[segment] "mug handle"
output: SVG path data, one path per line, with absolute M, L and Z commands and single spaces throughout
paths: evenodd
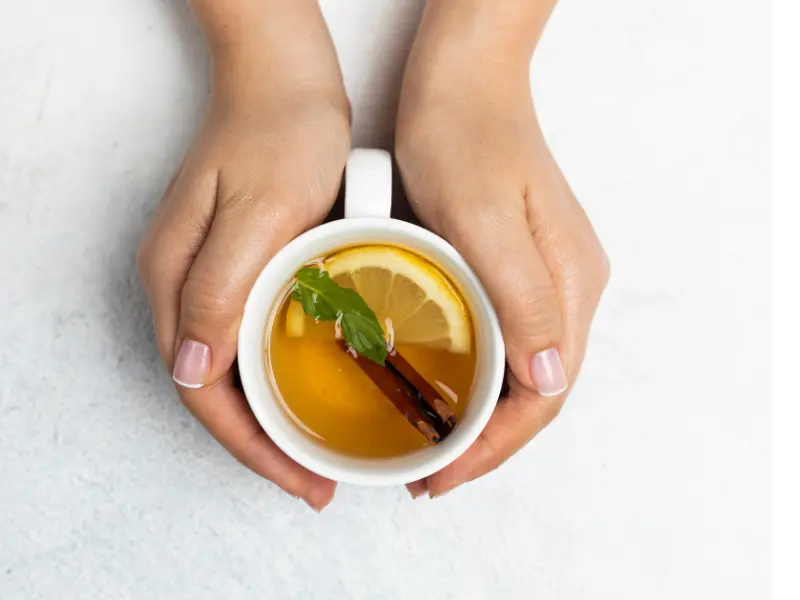
M 347 162 L 345 176 L 345 185 L 344 214 L 345 218 L 375 217 L 390 218 L 392 199 L 392 166 L 390 154 L 384 150 L 374 149 L 356 148 L 351 151 Z

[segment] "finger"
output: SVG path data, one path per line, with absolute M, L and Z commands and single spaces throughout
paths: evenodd
M 230 369 L 237 352 L 238 329 L 247 296 L 259 273 L 276 251 L 287 243 L 304 228 L 304 216 L 284 208 L 288 204 L 280 194 L 264 192 L 256 196 L 246 195 L 232 197 L 219 202 L 210 231 L 187 276 L 180 298 L 180 317 L 177 340 L 178 345 L 173 378 L 182 387 L 199 388 L 217 381 Z
M 497 311 L 505 342 L 509 366 L 516 379 L 526 388 L 543 396 L 557 396 L 565 391 L 568 381 L 560 353 L 563 335 L 559 297 L 548 270 L 533 241 L 522 202 L 505 202 L 501 199 L 488 199 L 479 203 L 467 203 L 468 210 L 463 211 L 449 228 L 448 237 L 472 267 L 485 287 Z
M 428 492 L 428 488 L 426 479 L 416 481 L 406 484 L 406 487 L 413 500 L 427 493 Z
M 563 404 L 564 396 L 552 397 L 545 397 L 528 390 L 516 381 L 512 380 L 510 394 L 498 405 L 485 429 L 467 451 L 452 463 L 437 473 L 427 478 L 428 491 L 431 498 L 441 495 L 464 483 L 479 477 L 493 470 L 502 464 L 519 450 L 554 419 Z
M 546 145 L 542 143 L 536 163 L 539 167 L 530 177 L 525 197 L 531 233 L 535 243 L 552 277 L 560 298 L 564 335 L 561 350 L 570 381 L 574 381 L 578 375 L 585 353 L 592 322 L 596 309 L 610 276 L 609 261 L 586 214 L 573 193 Z
M 584 355 L 591 323 L 600 297 L 608 279 L 608 262 L 585 215 L 576 202 L 562 202 L 561 213 L 555 215 L 549 207 L 541 207 L 538 222 L 547 224 L 547 227 L 531 228 L 535 243 L 548 268 L 554 275 L 554 285 L 560 298 L 562 321 L 562 340 L 560 349 L 564 356 L 571 384 L 577 376 Z M 566 394 L 548 397 L 529 391 L 515 378 L 510 378 L 510 395 L 499 404 L 486 428 L 475 443 L 453 463 L 428 479 L 429 494 L 433 497 L 443 494 L 464 483 L 475 479 L 497 468 L 523 447 L 557 416 L 564 402 Z M 561 214 L 569 207 L 569 214 Z
M 178 388 L 182 401 L 193 414 L 236 459 L 256 473 L 272 481 L 289 494 L 303 499 L 318 512 L 329 504 L 334 495 L 336 483 L 311 472 L 289 458 L 268 438 L 251 412 L 243 394 L 233 386 L 233 376 L 229 374 L 215 385 L 200 389 Z
M 522 448 L 557 416 L 566 398 L 566 393 L 554 396 L 546 397 L 526 389 L 516 378 L 510 377 L 510 393 L 497 407 L 487 426 L 473 445 L 453 463 L 427 479 L 428 490 L 431 497 L 439 496 L 466 482 L 474 480 L 497 468 Z M 600 276 L 598 283 L 586 283 L 586 276 L 558 279 L 556 285 L 562 298 L 563 332 L 562 344 L 569 367 L 569 377 L 571 384 L 575 380 L 584 354 L 591 322 L 601 293 L 608 275 L 598 270 Z M 563 264 L 582 261 L 566 253 L 562 253 Z
M 427 479 L 430 497 L 441 495 L 466 482 L 474 480 L 497 468 L 522 448 L 557 416 L 566 398 L 566 393 L 548 398 L 529 391 L 513 377 L 510 381 L 510 393 L 498 406 L 487 426 L 473 445 L 453 463 Z M 562 298 L 563 332 L 562 344 L 568 361 L 570 383 L 575 381 L 582 361 L 593 316 L 608 277 L 608 269 L 605 256 L 601 254 L 596 269 L 589 269 L 594 278 L 583 273 L 557 279 L 556 285 Z M 565 250 L 558 249 L 562 268 L 573 269 L 570 265 L 585 264 L 593 254 L 576 256 Z M 574 252 L 580 252 L 580 245 L 574 245 Z
M 206 232 L 208 219 L 225 223 L 227 212 L 216 206 L 217 181 L 200 186 L 201 178 L 195 176 L 189 180 L 194 184 L 182 190 L 179 179 L 155 227 L 149 256 L 154 256 L 149 269 L 157 276 L 148 278 L 148 287 L 158 326 L 160 344 L 171 365 L 175 354 L 175 342 L 181 316 L 182 300 L 189 277 L 209 240 L 213 226 Z M 242 394 L 231 386 L 230 359 L 219 383 L 204 390 L 179 388 L 182 401 L 215 437 L 239 460 L 255 472 L 271 480 L 291 494 L 302 498 L 318 511 L 333 498 L 335 483 L 312 474 L 284 455 L 264 433 L 250 411 Z M 237 235 L 230 238 L 239 242 L 243 237 L 238 230 Z M 217 229 L 217 234 L 228 237 L 232 234 Z M 229 272 L 236 277 L 232 267 Z
M 171 372 L 173 363 L 175 342 L 179 319 L 181 291 L 195 257 L 199 251 L 209 228 L 214 211 L 217 183 L 217 172 L 212 169 L 204 169 L 201 165 L 188 163 L 175 176 L 168 187 L 151 224 L 140 245 L 137 260 L 139 275 L 151 306 L 156 336 L 161 357 Z

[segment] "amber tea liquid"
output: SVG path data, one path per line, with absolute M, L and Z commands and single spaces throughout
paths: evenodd
M 265 359 L 272 382 L 285 409 L 301 430 L 323 445 L 339 452 L 358 457 L 382 458 L 402 455 L 425 447 L 427 442 L 336 341 L 334 324 L 305 317 L 303 335 L 291 335 L 287 328 L 291 299 L 288 290 L 278 307 L 267 333 Z M 459 420 L 463 415 L 475 373 L 476 355 L 469 310 L 459 291 L 449 284 L 468 317 L 471 343 L 468 351 L 453 352 L 434 343 L 396 343 L 395 348 L 447 401 Z M 415 301 L 408 298 L 408 290 L 414 288 L 404 276 L 367 266 L 348 276 L 333 279 L 340 285 L 356 289 L 378 315 L 385 329 L 393 327 L 391 321 L 383 324 L 381 307 L 403 303 L 404 329 L 412 340 L 422 335 L 436 311 L 431 300 L 421 297 Z M 323 268 L 343 252 L 358 257 L 361 248 L 349 248 L 321 258 Z M 439 268 L 415 254 L 413 259 L 444 280 L 448 278 Z M 408 252 L 390 247 L 364 247 L 363 255 L 380 255 L 379 249 Z

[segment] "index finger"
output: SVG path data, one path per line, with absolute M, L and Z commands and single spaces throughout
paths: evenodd
M 473 480 L 497 468 L 523 447 L 556 417 L 566 398 L 566 393 L 557 396 L 545 397 L 527 389 L 512 378 L 509 395 L 499 403 L 486 427 L 469 449 L 451 464 L 427 478 L 427 487 L 430 497 L 439 496 L 466 482 Z
M 335 492 L 336 483 L 313 473 L 286 456 L 265 433 L 253 415 L 242 392 L 234 386 L 234 375 L 230 372 L 215 384 L 206 388 L 192 389 L 177 386 L 182 401 L 192 413 L 237 460 L 256 473 L 272 481 L 292 496 L 303 498 L 314 510 L 321 510 L 330 503 Z

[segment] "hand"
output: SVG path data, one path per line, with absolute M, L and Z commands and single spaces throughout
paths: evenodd
M 298 234 L 324 220 L 335 199 L 350 146 L 349 109 L 332 45 L 324 32 L 313 42 L 321 46 L 318 57 L 313 57 L 313 43 L 301 49 L 313 72 L 276 51 L 265 48 L 263 54 L 274 61 L 264 65 L 250 55 L 243 61 L 231 55 L 231 45 L 219 45 L 226 53 L 215 57 L 215 74 L 208 116 L 164 196 L 151 227 L 142 242 L 138 258 L 140 275 L 151 305 L 160 353 L 176 383 L 181 400 L 226 449 L 245 465 L 320 511 L 333 498 L 335 483 L 309 472 L 283 454 L 263 432 L 235 383 L 232 368 L 236 355 L 238 331 L 245 300 L 260 270 L 278 250 Z
M 411 56 L 402 91 L 398 117 L 396 151 L 403 182 L 413 208 L 422 222 L 452 243 L 479 276 L 497 310 L 506 345 L 510 392 L 499 404 L 485 430 L 469 450 L 447 468 L 408 487 L 414 497 L 428 491 L 432 498 L 493 470 L 519 450 L 557 415 L 582 364 L 592 318 L 609 276 L 609 263 L 589 222 L 548 149 L 536 119 L 528 76 L 529 56 L 505 53 L 495 58 L 487 47 L 460 46 L 457 52 L 442 47 L 444 36 L 431 33 L 432 25 L 426 21 Z

